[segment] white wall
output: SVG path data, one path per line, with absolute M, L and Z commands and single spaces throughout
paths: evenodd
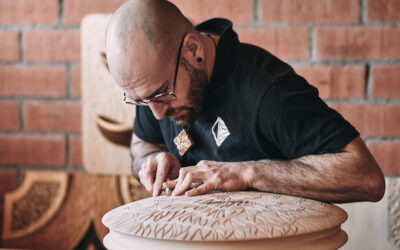
M 390 192 L 400 193 L 400 190 L 392 190 L 400 186 L 400 178 L 386 177 L 386 190 L 384 198 L 380 201 L 376 203 L 368 202 L 362 202 L 346 204 L 337 204 L 347 212 L 349 217 L 347 221 L 342 225 L 342 229 L 348 234 L 349 238 L 348 242 L 340 250 L 396 250 L 400 249 L 400 243 L 397 247 L 393 240 L 389 240 L 389 217 L 393 218 L 395 216 L 389 216 L 389 205 L 400 207 L 400 199 L 395 202 L 389 202 L 388 196 Z M 400 217 L 397 217 L 397 224 L 400 225 Z M 389 182 L 393 182 L 392 183 L 389 188 Z M 394 181 L 398 185 L 393 185 Z M 397 234 L 399 234 L 400 230 L 397 230 Z

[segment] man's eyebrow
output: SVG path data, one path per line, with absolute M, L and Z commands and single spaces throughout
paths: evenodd
M 164 82 L 160 87 L 161 88 L 159 88 L 153 92 L 154 93 L 149 96 L 150 97 L 144 98 L 146 99 L 150 99 L 158 94 L 167 87 L 168 89 L 168 81 Z

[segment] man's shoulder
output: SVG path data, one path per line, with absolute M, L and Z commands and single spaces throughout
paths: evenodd
M 236 56 L 237 59 L 240 64 L 245 65 L 254 69 L 256 73 L 263 75 L 268 76 L 268 78 L 274 78 L 281 77 L 287 75 L 294 75 L 295 73 L 292 67 L 268 51 L 262 48 L 255 45 L 244 43 L 239 43 L 237 47 Z

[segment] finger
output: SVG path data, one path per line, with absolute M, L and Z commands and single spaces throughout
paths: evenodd
M 202 184 L 204 183 L 202 182 L 194 182 L 190 185 L 190 189 L 196 188 Z
M 197 188 L 194 188 L 186 192 L 185 195 L 191 197 L 189 196 L 194 196 L 208 193 L 209 192 L 212 190 L 211 186 L 204 183 L 204 184 L 199 185 Z
M 186 168 L 181 168 L 179 171 L 179 175 L 177 179 L 177 183 L 176 185 L 177 187 L 181 186 L 181 185 L 185 178 L 187 173 L 188 173 L 194 170 L 197 167 L 184 167 Z
M 172 180 L 164 182 L 163 185 L 164 188 L 168 188 L 172 189 L 175 188 L 176 184 L 177 186 L 177 180 L 175 179 L 176 180 Z
M 165 181 L 168 173 L 171 167 L 164 157 L 163 159 L 161 159 L 157 160 L 158 164 L 156 173 L 155 180 L 153 186 L 153 196 L 158 196 L 161 192 L 163 182 Z
M 146 163 L 142 165 L 141 172 L 140 180 L 141 182 L 145 187 L 147 191 L 152 192 L 153 190 L 153 186 L 156 169 L 156 165 L 157 166 L 153 160 L 153 158 L 148 158 L 147 162 Z
M 203 181 L 204 175 L 205 175 L 203 171 L 196 171 L 192 170 L 194 171 L 189 172 L 185 175 L 185 179 L 179 184 L 179 180 L 172 194 L 173 196 L 177 196 L 182 194 L 187 190 L 189 189 L 191 184 L 194 182 L 196 182 Z

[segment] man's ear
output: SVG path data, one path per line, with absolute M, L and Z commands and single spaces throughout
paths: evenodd
M 202 43 L 199 36 L 197 34 L 193 33 L 188 33 L 185 37 L 183 43 L 182 53 L 184 58 L 193 65 L 198 62 L 198 58 L 200 58 L 204 59 L 204 51 Z

